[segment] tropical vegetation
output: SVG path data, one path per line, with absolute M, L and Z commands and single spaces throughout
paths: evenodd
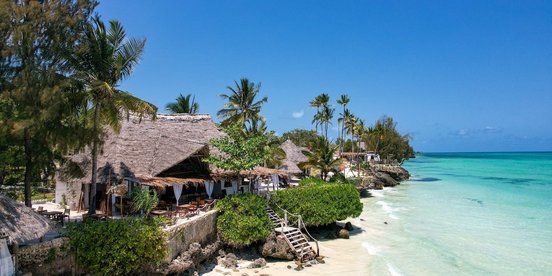
M 260 113 L 263 104 L 267 102 L 268 98 L 264 97 L 259 100 L 257 100 L 261 85 L 250 81 L 246 78 L 242 78 L 239 82 L 235 81 L 235 87 L 229 86 L 226 88 L 231 92 L 228 94 L 221 94 L 220 97 L 227 100 L 222 109 L 218 111 L 217 115 L 224 121 L 220 122 L 222 126 L 228 126 L 233 124 L 237 124 L 243 128 L 253 120 L 261 120 L 263 119 Z
M 171 113 L 184 113 L 195 114 L 199 112 L 199 105 L 200 104 L 195 101 L 195 97 L 190 94 L 184 96 L 181 94 L 177 97 L 175 102 L 171 102 L 166 105 L 166 110 Z
M 307 169 L 315 169 L 320 171 L 320 179 L 327 179 L 328 173 L 332 172 L 336 172 L 339 170 L 339 166 L 343 163 L 343 159 L 339 158 L 335 158 L 336 153 L 338 149 L 337 146 L 333 145 L 327 140 L 323 136 L 314 142 L 310 144 L 310 151 L 304 153 L 306 154 L 308 160 L 305 162 L 300 164 L 301 167 Z
M 362 206 L 359 193 L 354 185 L 348 184 L 326 183 L 322 183 L 315 181 L 308 181 L 311 183 L 305 182 L 297 188 L 280 190 L 275 191 L 271 195 L 269 203 L 277 213 L 282 209 L 301 216 L 306 225 L 314 226 L 327 225 L 339 220 L 343 220 L 349 217 L 358 217 L 362 211 Z
M 239 194 L 228 196 L 217 202 L 215 207 L 219 212 L 217 219 L 217 230 L 223 242 L 228 245 L 235 247 L 242 247 L 247 246 L 259 241 L 266 239 L 272 230 L 272 224 L 266 212 L 266 201 L 262 197 L 252 194 Z
M 94 214 L 96 209 L 97 157 L 103 131 L 103 126 L 108 126 L 117 132 L 120 127 L 120 120 L 123 113 L 127 116 L 131 113 L 141 117 L 145 115 L 155 116 L 157 110 L 155 106 L 132 95 L 128 91 L 123 91 L 118 88 L 120 82 L 131 76 L 143 53 L 145 44 L 145 39 L 126 38 L 126 33 L 120 22 L 113 20 L 109 22 L 109 28 L 107 28 L 102 20 L 97 15 L 86 27 L 84 39 L 82 43 L 85 49 L 81 51 L 76 51 L 69 59 L 69 63 L 74 69 L 74 78 L 82 83 L 88 105 L 92 109 L 85 114 L 93 132 L 93 138 L 91 152 L 92 157 L 91 198 L 89 206 L 89 214 Z
M 81 223 L 68 223 L 64 236 L 69 237 L 71 248 L 75 255 L 79 265 L 94 274 L 103 275 L 130 275 L 146 271 L 161 264 L 168 252 L 165 234 L 160 227 L 160 223 L 155 220 L 136 218 L 127 218 L 105 221 L 87 220 Z

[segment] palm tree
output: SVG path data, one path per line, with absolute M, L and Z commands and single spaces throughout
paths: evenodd
M 199 105 L 195 100 L 195 95 L 192 99 L 190 94 L 184 96 L 181 94 L 176 98 L 176 102 L 172 102 L 167 104 L 166 106 L 166 110 L 172 113 L 183 113 L 196 114 L 199 110 Z
M 342 94 L 338 100 L 337 99 L 337 104 L 341 105 L 343 108 L 342 118 L 344 117 L 345 113 L 346 107 L 350 101 L 350 99 L 347 94 Z M 340 151 L 344 150 L 343 149 L 343 139 L 344 141 L 343 130 L 344 128 L 342 124 L 340 125 L 340 119 L 338 119 L 338 135 L 340 139 Z M 341 120 L 342 123 L 344 121 L 342 120 Z
M 131 112 L 141 117 L 147 114 L 155 117 L 157 109 L 154 105 L 135 97 L 128 92 L 120 90 L 118 86 L 120 82 L 130 77 L 135 67 L 139 62 L 143 52 L 145 41 L 132 38 L 126 39 L 126 34 L 124 29 L 118 21 L 110 21 L 108 30 L 97 15 L 91 23 L 86 26 L 85 38 L 82 44 L 87 50 L 78 52 L 69 58 L 69 62 L 74 71 L 75 75 L 84 85 L 90 107 L 93 111 L 87 113 L 91 122 L 94 136 L 92 144 L 92 172 L 90 194 L 89 214 L 95 214 L 96 206 L 97 160 L 98 149 L 102 126 L 107 125 L 116 131 L 120 130 L 120 121 L 123 111 L 128 117 Z
M 304 169 L 312 168 L 320 170 L 320 177 L 325 180 L 327 177 L 329 172 L 336 172 L 339 165 L 340 165 L 344 162 L 341 158 L 335 159 L 334 158 L 337 148 L 336 146 L 330 144 L 328 140 L 322 137 L 320 137 L 311 144 L 312 152 L 305 152 L 307 157 L 307 161 L 299 165 Z
M 340 151 L 343 151 L 344 147 L 345 136 L 345 132 L 348 130 L 348 126 L 347 125 L 351 119 L 352 115 L 353 116 L 349 109 L 345 108 L 343 112 L 344 113 L 339 114 L 342 116 L 339 118 L 338 119 L 338 123 L 341 123 L 341 139 L 342 141 Z
M 225 106 L 216 114 L 224 121 L 220 124 L 225 127 L 235 123 L 239 124 L 243 129 L 248 121 L 262 118 L 260 112 L 263 104 L 267 102 L 268 98 L 264 97 L 257 101 L 255 101 L 260 89 L 260 83 L 256 85 L 255 83 L 251 82 L 246 78 L 242 78 L 239 83 L 235 81 L 235 87 L 228 86 L 227 88 L 231 92 L 228 94 L 222 94 L 219 96 L 229 101 L 223 105 Z
M 331 108 L 330 107 L 326 105 L 327 106 L 323 106 L 323 108 L 320 113 L 320 120 L 319 118 L 320 123 L 324 125 L 324 131 L 326 140 L 328 140 L 328 131 L 329 125 L 333 125 L 332 124 L 331 122 L 334 116 L 334 113 L 335 109 Z
M 310 102 L 310 106 L 317 109 L 317 112 L 314 117 L 312 122 L 315 124 L 316 131 L 318 131 L 318 125 L 320 125 L 320 117 L 323 116 L 319 114 L 320 112 L 320 107 L 324 107 L 328 105 L 330 98 L 328 94 L 324 93 L 321 94 L 315 97 L 315 99 Z

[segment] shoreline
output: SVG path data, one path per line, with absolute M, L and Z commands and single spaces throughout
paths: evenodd
M 363 245 L 363 238 L 367 233 L 366 229 L 361 228 L 357 225 L 361 218 L 362 214 L 360 217 L 340 222 L 338 224 L 343 224 L 349 220 L 353 224 L 354 230 L 350 232 L 350 239 L 337 239 L 319 241 L 320 249 L 320 255 L 324 257 L 324 263 L 309 265 L 308 263 L 303 265 L 304 269 L 297 271 L 293 268 L 297 267 L 295 261 L 290 261 L 267 259 L 267 265 L 262 268 L 245 268 L 252 262 L 245 260 L 239 260 L 238 265 L 239 269 L 233 269 L 225 268 L 220 265 L 213 266 L 209 266 L 207 272 L 199 274 L 208 276 L 223 275 L 241 276 L 246 274 L 251 275 L 326 275 L 332 274 L 347 275 L 365 275 L 369 273 L 372 257 Z

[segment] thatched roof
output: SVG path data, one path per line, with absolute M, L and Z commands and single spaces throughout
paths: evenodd
M 14 241 L 20 244 L 39 238 L 43 236 L 54 227 L 51 221 L 35 212 L 30 208 L 20 203 L 16 202 L 4 195 L 0 194 L 0 232 L 4 232 L 9 237 L 11 241 Z
M 224 135 L 211 119 L 210 115 L 198 114 L 176 114 L 172 115 L 157 115 L 156 120 L 131 116 L 129 120 L 123 119 L 120 132 L 116 133 L 110 130 L 106 130 L 107 135 L 101 152 L 98 156 L 98 177 L 100 182 L 107 182 L 126 177 L 134 178 L 138 175 L 149 177 L 155 176 L 200 152 L 209 151 L 208 146 L 209 139 L 221 137 Z M 73 161 L 78 163 L 84 173 L 78 177 L 86 183 L 90 182 L 91 163 L 89 151 L 69 157 Z
M 168 186 L 179 185 L 204 185 L 205 179 L 195 178 L 186 178 L 164 177 L 155 177 L 139 176 L 134 179 L 144 185 L 156 187 L 163 189 Z
M 305 162 L 308 160 L 306 156 L 303 153 L 306 149 L 296 146 L 292 141 L 288 139 L 280 146 L 286 153 L 286 157 L 283 162 L 279 169 L 285 171 L 290 174 L 301 174 L 302 170 L 298 166 L 298 164 Z
M 255 176 L 263 177 L 269 177 L 275 174 L 286 179 L 288 176 L 287 172 L 278 169 L 274 169 L 258 166 L 250 170 L 244 170 L 240 171 L 240 177 L 257 177 Z M 218 169 L 213 169 L 211 172 L 211 178 L 218 180 L 228 178 L 232 178 L 236 176 L 235 173 L 229 171 L 225 171 Z

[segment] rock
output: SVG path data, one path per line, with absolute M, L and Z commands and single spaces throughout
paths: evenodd
M 259 273 L 259 271 L 257 270 L 255 270 L 254 273 Z
M 399 182 L 393 178 L 388 174 L 383 172 L 378 172 L 377 174 L 376 172 L 376 177 L 383 182 L 383 186 L 386 187 L 393 187 L 399 185 Z
M 199 276 L 199 273 L 196 271 L 194 271 L 192 275 L 195 276 Z
M 265 267 L 267 263 L 265 259 L 263 258 L 259 258 L 255 260 L 247 267 L 250 268 L 260 268 Z
M 375 171 L 385 173 L 397 181 L 403 181 L 409 179 L 410 175 L 408 171 L 399 165 L 377 164 L 373 166 L 372 167 Z
M 270 257 L 278 259 L 289 260 L 293 260 L 295 257 L 292 250 L 288 244 L 285 240 L 283 236 L 276 235 L 273 231 L 266 240 L 264 244 L 261 245 L 260 250 L 263 257 Z
M 344 227 L 344 229 L 346 229 L 348 231 L 353 231 L 354 229 L 351 223 L 352 222 L 347 222 Z
M 237 268 L 232 270 L 234 271 L 232 272 L 234 272 L 238 273 L 239 271 Z
M 341 229 L 338 234 L 338 237 L 344 239 L 349 239 L 349 231 L 345 229 Z
M 229 253 L 224 256 L 226 257 L 221 258 L 219 257 L 218 261 L 223 267 L 228 268 L 236 268 L 238 263 L 238 259 L 235 254 L 231 253 Z
M 192 269 L 197 269 L 202 267 L 196 267 L 196 265 L 201 263 L 211 258 L 218 252 L 220 253 L 219 249 L 222 245 L 219 240 L 202 248 L 202 246 L 198 243 L 193 243 L 189 246 L 187 251 L 184 252 L 179 256 L 168 264 L 163 265 L 156 271 L 164 275 L 171 274 L 180 274 L 186 271 L 191 272 Z
M 291 265 L 287 265 L 287 268 L 290 269 L 293 267 Z
M 362 187 L 358 187 L 357 189 L 359 192 L 361 198 L 365 198 L 370 197 L 370 194 L 366 188 Z
M 300 264 L 293 270 L 300 271 L 304 269 L 302 264 Z
M 384 224 L 388 224 L 387 220 L 386 222 L 385 220 Z
M 250 276 L 246 273 L 242 273 L 241 276 Z
M 312 267 L 312 265 L 310 264 L 306 264 L 305 267 Z

